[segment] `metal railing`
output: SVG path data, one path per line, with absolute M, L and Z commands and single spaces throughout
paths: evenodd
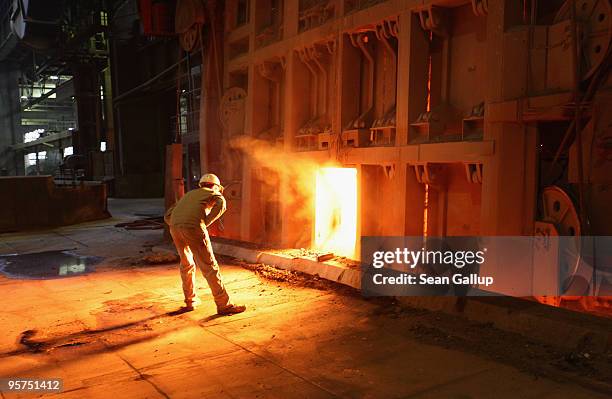
M 191 135 L 195 135 L 199 134 L 199 128 L 200 110 L 188 112 L 181 112 L 179 122 L 177 125 L 177 116 L 170 117 L 172 129 L 172 132 L 176 135 L 178 127 L 178 136 Z

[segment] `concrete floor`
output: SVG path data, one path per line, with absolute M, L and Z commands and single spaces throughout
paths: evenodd
M 566 378 L 564 373 L 543 366 L 543 376 L 533 372 L 533 368 L 510 364 L 504 357 L 483 351 L 463 350 L 460 344 L 451 345 L 451 333 L 466 326 L 444 324 L 443 316 L 422 312 L 400 312 L 379 301 L 369 301 L 341 290 L 309 288 L 303 284 L 270 280 L 235 264 L 222 265 L 223 276 L 234 300 L 249 306 L 246 313 L 229 317 L 216 317 L 209 289 L 201 285 L 198 291 L 203 303 L 196 311 L 179 315 L 172 314 L 182 303 L 177 264 L 150 266 L 137 264 L 149 248 L 161 241 L 161 231 L 128 231 L 112 227 L 119 219 L 134 218 L 135 207 L 153 212 L 160 207 L 160 202 L 118 201 L 110 204 L 116 219 L 53 230 L 0 236 L 0 254 L 32 252 L 56 249 L 73 249 L 76 253 L 104 257 L 93 273 L 66 278 L 34 280 L 10 279 L 0 274 L 0 291 L 4 300 L 0 320 L 0 377 L 58 377 L 64 379 L 64 393 L 53 396 L 60 398 L 321 398 L 334 397 L 359 398 L 608 398 Z M 482 330 L 488 341 L 507 340 L 507 336 L 496 336 L 494 332 Z M 2 398 L 42 396 L 38 394 L 11 394 L 4 392 Z M 517 340 L 506 345 L 519 351 L 524 344 Z M 427 320 L 433 324 L 415 324 L 415 320 Z

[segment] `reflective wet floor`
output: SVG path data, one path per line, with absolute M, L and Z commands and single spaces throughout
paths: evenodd
M 48 251 L 35 253 L 8 255 L 4 255 L 0 256 L 0 272 L 10 278 L 23 279 L 47 279 L 68 277 L 85 274 L 94 270 L 94 266 L 100 262 L 103 258 L 88 256 L 81 256 L 65 250 L 66 251 Z

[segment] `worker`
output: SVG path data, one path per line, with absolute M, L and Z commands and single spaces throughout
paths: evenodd
M 209 285 L 217 307 L 217 313 L 221 315 L 229 315 L 244 312 L 247 306 L 233 304 L 230 299 L 222 280 L 217 262 L 214 255 L 207 228 L 218 219 L 226 211 L 226 201 L 223 195 L 223 188 L 218 177 L 213 174 L 204 174 L 199 181 L 199 188 L 186 193 L 179 201 L 166 212 L 164 219 L 168 223 L 173 240 L 180 257 L 180 270 L 185 301 L 185 306 L 180 309 L 184 311 L 194 311 L 196 298 L 194 290 L 196 266 L 201 270 Z

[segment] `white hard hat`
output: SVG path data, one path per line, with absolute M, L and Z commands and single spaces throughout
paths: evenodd
M 202 187 L 204 183 L 214 184 L 218 186 L 221 190 L 223 190 L 223 186 L 221 185 L 220 180 L 215 174 L 213 174 L 207 173 L 209 174 L 205 174 L 200 178 L 199 182 L 199 186 Z

